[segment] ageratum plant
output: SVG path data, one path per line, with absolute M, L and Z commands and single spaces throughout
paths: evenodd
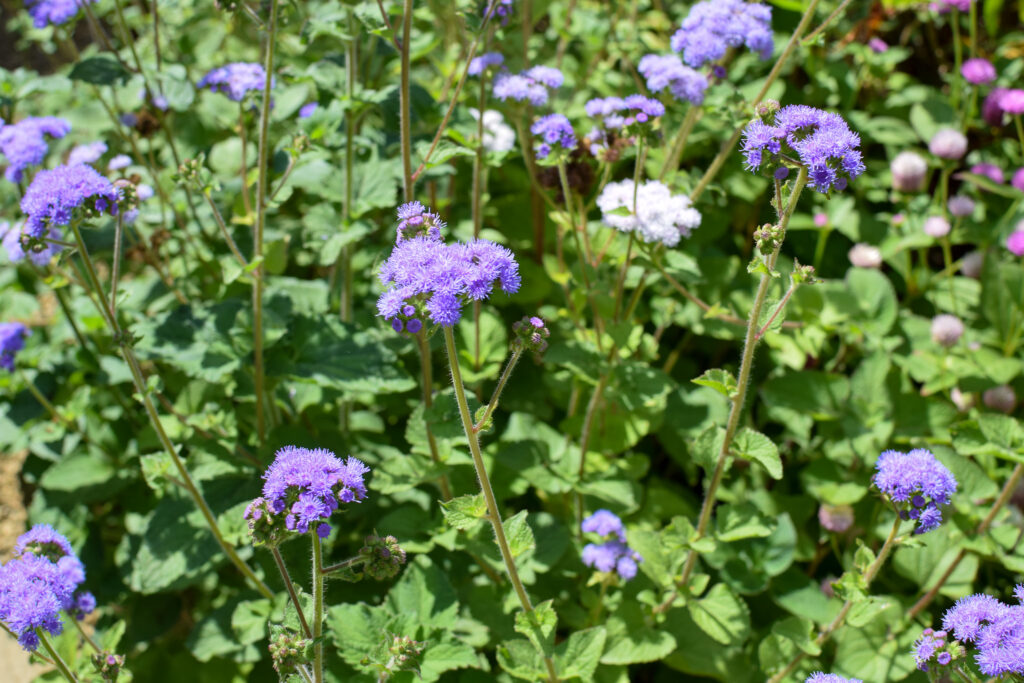
M 592 0 L 156 2 L 28 0 L 5 7 L 6 50 L 0 52 L 0 618 L 4 683 L 201 680 L 303 683 L 727 681 L 731 683 L 1007 682 L 1024 680 L 1024 544 L 1020 535 L 1024 440 L 1017 397 L 1024 388 L 1024 95 L 1015 3 L 994 1 L 882 2 L 727 0 L 604 3 Z

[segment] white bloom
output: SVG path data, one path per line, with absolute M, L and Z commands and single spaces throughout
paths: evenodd
M 512 150 L 515 146 L 516 138 L 515 131 L 507 125 L 501 113 L 495 110 L 485 110 L 483 117 L 483 146 L 488 151 L 501 153 Z M 470 107 L 470 113 L 475 120 L 479 120 L 479 110 Z
M 670 247 L 677 245 L 681 238 L 689 235 L 692 230 L 700 225 L 702 215 L 692 207 L 690 199 L 684 195 L 672 195 L 668 187 L 657 181 L 648 181 L 637 188 L 635 197 L 636 214 L 634 214 L 634 182 L 629 179 L 623 181 L 608 183 L 596 201 L 602 212 L 604 223 L 623 232 L 636 231 L 644 242 L 660 242 Z
M 853 266 L 863 268 L 877 268 L 881 266 L 882 262 L 882 256 L 880 250 L 876 247 L 863 243 L 857 243 L 848 251 L 848 258 Z

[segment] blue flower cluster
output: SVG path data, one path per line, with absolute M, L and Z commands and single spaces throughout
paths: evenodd
M 82 164 L 92 164 L 96 162 L 107 152 L 108 148 L 106 144 L 102 141 L 96 141 L 94 142 L 80 145 L 76 145 L 71 151 L 67 160 L 67 165 Z
M 504 58 L 502 54 L 494 52 L 495 53 L 486 53 L 471 60 L 468 70 L 468 75 L 475 76 L 479 75 L 491 67 L 500 67 L 504 62 Z
M 722 58 L 730 47 L 737 47 L 744 44 L 763 59 L 770 58 L 773 48 L 773 38 L 771 28 L 771 9 L 768 5 L 742 0 L 704 0 L 694 5 L 678 31 L 672 36 L 671 46 L 674 51 L 681 52 L 686 63 L 695 68 Z
M 4 173 L 6 179 L 15 183 L 20 182 L 27 168 L 41 164 L 49 150 L 45 136 L 62 139 L 71 129 L 71 125 L 67 120 L 56 117 L 30 117 L 13 124 L 3 126 L 0 130 L 0 150 L 8 160 L 8 165 Z
M 549 98 L 549 90 L 560 88 L 564 80 L 562 73 L 556 68 L 538 65 L 524 71 L 519 74 L 513 74 L 506 72 L 500 74 L 495 78 L 492 90 L 495 97 L 500 100 L 504 101 L 509 99 L 520 102 L 526 101 L 535 106 L 541 106 L 547 103 Z
M 34 237 L 41 237 L 48 227 L 69 225 L 74 210 L 78 208 L 117 215 L 121 192 L 107 179 L 90 166 L 83 164 L 57 166 L 51 170 L 40 171 L 33 179 L 21 201 L 21 208 L 27 217 L 25 232 Z
M 1007 605 L 987 594 L 975 594 L 961 599 L 944 614 L 943 621 L 943 631 L 951 632 L 958 641 L 975 644 L 975 661 L 981 671 L 988 676 L 1000 676 L 1008 674 L 1024 675 L 1024 585 L 1016 585 L 1014 592 L 1018 605 Z
M 675 99 L 697 105 L 702 104 L 709 84 L 706 76 L 685 65 L 677 55 L 665 55 L 647 54 L 638 63 L 638 72 L 645 77 L 648 89 L 655 93 L 667 89 Z
M 848 679 L 837 674 L 818 672 L 814 672 L 806 679 L 805 683 L 864 683 L 859 679 Z
M 615 97 L 595 98 L 588 101 L 585 106 L 585 110 L 588 116 L 600 118 L 604 127 L 611 129 L 626 128 L 635 124 L 651 123 L 665 113 L 665 108 L 662 103 L 639 94 L 633 94 L 623 98 Z
M 917 520 L 916 534 L 923 534 L 936 528 L 942 523 L 941 505 L 948 504 L 957 488 L 957 482 L 951 472 L 927 449 L 915 449 L 907 453 L 890 450 L 882 453 L 876 463 L 876 473 L 873 478 L 874 485 L 898 507 L 902 518 Z
M 230 99 L 234 101 L 240 101 L 250 92 L 258 92 L 264 89 L 266 74 L 263 66 L 258 63 L 235 62 L 211 70 L 197 84 L 198 88 L 209 87 L 212 92 L 222 92 Z M 270 87 L 274 87 L 273 79 Z
M 77 15 L 80 8 L 86 3 L 93 4 L 98 0 L 25 0 L 26 7 L 33 19 L 33 23 L 36 28 L 43 28 L 49 25 L 61 25 L 66 23 Z
M 636 576 L 638 569 L 638 563 L 642 561 L 642 557 L 627 545 L 625 529 L 620 518 L 608 510 L 602 509 L 597 511 L 583 521 L 581 527 L 583 532 L 596 534 L 605 539 L 612 538 L 601 544 L 587 544 L 582 550 L 582 560 L 585 565 L 606 573 L 615 573 L 624 580 L 630 580 Z
M 568 152 L 577 148 L 577 140 L 570 122 L 564 115 L 555 113 L 544 116 L 535 121 L 531 127 L 531 132 L 540 138 L 533 146 L 538 159 L 546 159 L 556 148 Z
M 19 643 L 28 651 L 38 648 L 39 639 L 35 629 L 42 629 L 54 636 L 64 629 L 60 614 L 62 610 L 79 619 L 96 608 L 96 600 L 90 593 L 77 590 L 85 579 L 84 567 L 73 551 L 67 539 L 49 525 L 39 524 L 17 539 L 13 560 L 0 567 L 0 619 L 18 638 Z
M 53 256 L 60 252 L 61 248 L 58 244 L 37 239 L 32 247 L 27 249 L 23 236 L 23 223 L 12 225 L 4 220 L 0 225 L 0 241 L 7 253 L 8 259 L 13 263 L 19 263 L 27 257 L 32 263 L 40 267 L 45 266 L 50 262 Z M 62 236 L 56 228 L 50 228 L 44 236 L 51 240 L 59 240 Z
M 955 654 L 959 654 L 959 647 L 955 642 L 947 643 L 946 639 L 948 635 L 946 631 L 938 631 L 928 628 L 923 631 L 921 636 L 915 643 L 913 652 L 917 668 L 922 671 L 929 671 L 931 665 L 945 666 L 951 663 Z
M 786 177 L 785 166 L 781 166 L 784 156 L 787 163 L 800 163 L 808 169 L 809 182 L 818 192 L 826 193 L 832 190 L 843 190 L 851 180 L 863 173 L 865 168 L 859 148 L 860 138 L 840 115 L 803 105 L 792 105 L 781 108 L 774 116 L 772 120 L 756 119 L 745 127 L 742 147 L 748 169 L 757 170 L 763 165 L 776 166 L 780 178 Z
M 365 498 L 367 492 L 363 477 L 370 469 L 359 460 L 350 455 L 344 462 L 329 450 L 288 446 L 278 451 L 274 461 L 263 475 L 264 483 L 262 497 L 255 500 L 246 508 L 244 516 L 252 525 L 257 522 L 268 522 L 264 515 L 284 515 L 285 529 L 306 534 L 312 526 L 321 538 L 330 534 L 330 526 L 325 522 L 341 503 L 359 502 Z
M 397 210 L 397 216 L 399 220 L 396 237 L 396 243 L 420 236 L 424 236 L 435 241 L 442 241 L 442 231 L 446 228 L 446 224 L 437 213 L 430 211 L 418 201 L 414 201 L 401 205 Z
M 416 333 L 422 329 L 422 317 L 426 316 L 436 324 L 448 327 L 455 325 L 461 317 L 462 308 L 467 301 L 483 301 L 490 296 L 497 282 L 506 293 L 518 292 L 521 282 L 516 260 L 509 250 L 489 241 L 477 239 L 467 243 L 446 244 L 438 232 L 428 231 L 408 239 L 399 239 L 387 261 L 380 267 L 379 278 L 387 288 L 377 301 L 378 314 L 390 321 L 395 330 Z M 410 221 L 410 212 L 423 209 L 418 203 L 412 203 L 418 208 L 410 209 L 411 203 L 399 208 L 400 221 Z M 425 211 L 423 217 L 436 215 Z
M 25 338 L 31 334 L 30 330 L 23 324 L 19 322 L 0 323 L 0 367 L 13 373 L 14 367 L 14 360 L 17 353 L 24 348 Z

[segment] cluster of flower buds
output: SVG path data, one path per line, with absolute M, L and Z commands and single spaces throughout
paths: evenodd
M 536 316 L 522 318 L 511 326 L 514 334 L 513 348 L 532 351 L 538 354 L 543 353 L 548 345 L 546 340 L 550 336 L 550 332 L 542 319 Z
M 801 265 L 798 261 L 794 261 L 794 266 L 791 277 L 795 284 L 813 284 L 817 282 L 815 275 L 815 270 L 813 266 L 809 265 Z
M 277 625 L 272 625 L 269 649 L 275 671 L 283 677 L 293 673 L 311 660 L 313 652 L 313 641 L 302 637 L 298 634 L 285 629 Z
M 266 499 L 262 497 L 257 497 L 246 508 L 243 515 L 248 525 L 249 535 L 254 546 L 266 545 L 269 549 L 276 547 L 289 537 L 289 532 L 285 525 L 285 515 L 274 513 Z
M 396 538 L 390 535 L 383 537 L 372 534 L 365 537 L 365 545 L 359 551 L 360 558 L 364 558 L 363 566 L 365 573 L 376 580 L 380 581 L 390 579 L 397 575 L 406 561 L 406 553 L 400 546 Z
M 427 642 L 415 641 L 407 636 L 385 633 L 382 640 L 373 653 L 364 658 L 361 663 L 365 666 L 373 666 L 380 671 L 379 680 L 386 680 L 399 671 L 411 671 L 419 675 L 419 663 L 418 658 L 426 646 Z
M 446 227 L 446 222 L 442 220 L 439 214 L 429 210 L 416 200 L 402 205 L 398 208 L 397 215 L 399 220 L 396 237 L 396 244 L 417 237 L 425 237 L 431 240 L 438 241 L 442 240 L 442 232 Z
M 205 191 L 214 187 L 209 171 L 205 166 L 205 155 L 201 154 L 195 158 L 184 160 L 179 166 L 177 172 L 174 176 L 174 180 L 183 184 L 190 184 L 199 189 Z
M 753 234 L 758 250 L 764 254 L 772 254 L 782 243 L 785 236 L 785 231 L 779 226 L 774 224 L 766 223 L 759 227 Z
M 93 654 L 91 658 L 92 663 L 97 673 L 105 683 L 116 683 L 117 679 L 121 672 L 125 659 L 124 655 L 116 654 L 105 650 L 101 652 Z
M 955 639 L 947 639 L 947 631 L 935 631 L 928 627 L 922 632 L 922 636 L 915 642 L 914 649 L 915 662 L 919 670 L 928 672 L 936 670 L 936 667 L 947 667 L 954 661 L 961 658 L 965 655 L 965 648 Z

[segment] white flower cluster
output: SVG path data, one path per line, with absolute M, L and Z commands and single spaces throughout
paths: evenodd
M 657 181 L 648 181 L 640 185 L 636 193 L 636 211 L 634 215 L 634 182 L 630 179 L 608 183 L 596 201 L 602 212 L 604 223 L 623 232 L 636 231 L 639 238 L 646 242 L 660 242 L 670 247 L 676 246 L 682 237 L 688 236 L 692 230 L 700 225 L 701 215 L 691 204 L 689 197 L 682 195 L 673 195 L 667 186 Z
M 516 138 L 515 131 L 507 125 L 501 113 L 495 110 L 485 110 L 483 117 L 483 146 L 487 151 L 499 153 L 512 150 L 515 146 Z M 470 113 L 475 120 L 479 120 L 479 110 L 470 107 Z

